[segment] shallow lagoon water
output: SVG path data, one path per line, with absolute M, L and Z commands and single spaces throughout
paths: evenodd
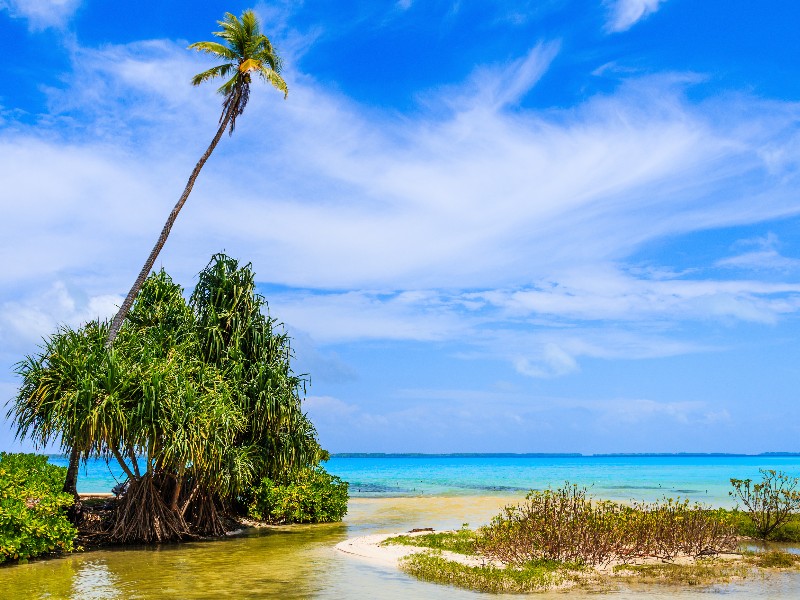
M 22 565 L 0 568 L 0 598 L 7 600 L 68 598 L 78 600 L 111 599 L 158 599 L 265 598 L 335 600 L 344 599 L 469 599 L 502 597 L 420 582 L 396 570 L 376 565 L 335 551 L 333 545 L 347 538 L 368 533 L 403 531 L 416 527 L 455 528 L 466 522 L 474 526 L 486 522 L 505 504 L 522 496 L 456 497 L 353 499 L 345 523 L 332 525 L 297 526 L 251 531 L 225 540 L 148 548 L 94 551 Z M 542 600 L 608 597 L 623 600 L 645 598 L 707 598 L 709 593 L 730 598 L 778 599 L 800 597 L 800 575 L 791 574 L 708 588 L 667 588 L 651 587 L 594 594 L 580 592 L 537 594 Z
M 680 496 L 719 506 L 730 506 L 728 478 L 759 478 L 758 468 L 778 469 L 800 476 L 800 457 L 684 457 L 427 457 L 353 458 L 334 457 L 325 468 L 351 482 L 351 500 L 344 524 L 299 526 L 252 531 L 225 540 L 148 548 L 100 550 L 22 565 L 0 567 L 0 600 L 71 598 L 77 600 L 112 599 L 196 599 L 205 598 L 366 599 L 387 600 L 416 598 L 451 599 L 499 598 L 419 581 L 396 571 L 336 552 L 333 546 L 346 538 L 371 533 L 406 531 L 414 527 L 457 528 L 466 523 L 475 526 L 488 522 L 501 506 L 522 498 L 526 490 L 558 486 L 566 480 L 589 487 L 593 496 L 617 500 L 652 500 L 667 496 Z M 540 599 L 604 597 L 627 599 L 707 598 L 709 593 L 737 599 L 800 598 L 800 575 L 791 574 L 708 588 L 667 589 L 655 587 L 625 589 L 607 594 L 568 593 L 536 594 Z M 116 483 L 113 471 L 100 461 L 90 461 L 78 482 L 81 492 L 107 492 Z M 56 457 L 53 462 L 67 462 Z

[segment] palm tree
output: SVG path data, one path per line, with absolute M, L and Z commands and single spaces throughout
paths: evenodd
M 191 83 L 196 86 L 215 78 L 227 79 L 217 90 L 224 98 L 218 129 L 210 144 L 195 166 L 183 192 L 170 214 L 155 245 L 110 326 L 105 347 L 111 347 L 129 311 L 145 280 L 149 275 L 179 213 L 185 203 L 202 168 L 212 153 L 226 129 L 233 133 L 237 117 L 242 114 L 248 102 L 253 73 L 284 93 L 284 99 L 288 94 L 288 87 L 280 75 L 282 61 L 275 51 L 269 39 L 261 31 L 257 17 L 252 10 L 245 10 L 240 19 L 230 13 L 226 13 L 222 21 L 217 21 L 222 30 L 214 33 L 223 43 L 206 41 L 191 44 L 189 48 L 210 54 L 226 61 L 194 76 Z

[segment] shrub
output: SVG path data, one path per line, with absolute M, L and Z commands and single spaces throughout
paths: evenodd
M 40 455 L 0 453 L 0 563 L 10 560 L 24 560 L 54 551 L 71 551 L 77 531 L 67 518 L 65 511 L 73 502 L 73 496 L 61 492 L 67 469 L 46 463 L 48 457 Z
M 687 501 L 666 500 L 653 503 L 643 503 L 627 506 L 607 501 L 594 501 L 586 496 L 586 489 L 568 485 L 558 489 L 531 492 L 520 506 L 508 506 L 490 524 L 479 531 L 476 547 L 486 557 L 517 566 L 533 561 L 546 560 L 594 565 L 607 563 L 613 560 L 652 557 L 668 560 L 680 554 L 698 557 L 734 550 L 736 546 L 735 530 L 722 511 L 713 511 Z
M 277 483 L 267 478 L 263 479 L 253 492 L 253 499 L 249 506 L 249 513 L 251 517 L 273 523 L 320 523 L 340 521 L 346 513 L 348 497 L 348 483 L 328 473 L 321 467 L 300 470 L 291 481 L 285 484 Z
M 770 541 L 796 543 L 800 542 L 800 514 L 796 513 L 791 515 L 788 521 L 778 526 L 770 533 L 769 537 Z M 754 523 L 748 512 L 737 510 L 728 511 L 728 517 L 730 521 L 734 526 L 738 535 L 753 538 L 758 538 L 759 534 Z
M 755 531 L 755 537 L 765 539 L 778 529 L 792 520 L 792 516 L 800 509 L 800 491 L 796 490 L 800 482 L 800 478 L 791 477 L 780 471 L 759 469 L 763 479 L 758 483 L 753 483 L 751 479 L 740 480 L 732 478 L 730 482 L 734 489 L 729 494 L 744 505 L 751 520 Z

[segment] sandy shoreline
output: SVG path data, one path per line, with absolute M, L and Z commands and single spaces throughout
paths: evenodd
M 431 530 L 417 533 L 407 532 L 400 532 L 384 534 L 376 534 L 354 537 L 339 543 L 334 547 L 338 551 L 374 564 L 378 564 L 388 567 L 398 568 L 401 560 L 410 555 L 431 550 L 427 548 L 395 544 L 382 546 L 382 542 L 391 537 L 402 535 L 411 537 L 433 533 Z M 467 556 L 443 550 L 440 555 L 447 559 L 471 566 L 479 566 L 484 563 L 479 557 Z

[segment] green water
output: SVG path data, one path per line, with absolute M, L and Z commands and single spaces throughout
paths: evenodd
M 407 599 L 411 598 L 454 599 L 499 598 L 417 581 L 400 572 L 339 553 L 332 547 L 346 538 L 369 533 L 403 531 L 415 527 L 453 528 L 465 522 L 476 525 L 487 521 L 507 499 L 473 497 L 469 498 L 436 498 L 358 499 L 351 501 L 350 512 L 344 524 L 313 526 L 299 526 L 257 531 L 219 541 L 123 550 L 106 550 L 78 553 L 62 558 L 0 568 L 0 598 L 6 600 L 50 598 L 93 599 L 195 599 L 203 598 L 360 599 Z M 711 589 L 734 598 L 800 598 L 800 575 L 784 575 Z M 627 589 L 611 593 L 611 598 L 706 598 L 710 589 L 650 589 Z M 537 598 L 584 598 L 584 593 L 537 594 Z

